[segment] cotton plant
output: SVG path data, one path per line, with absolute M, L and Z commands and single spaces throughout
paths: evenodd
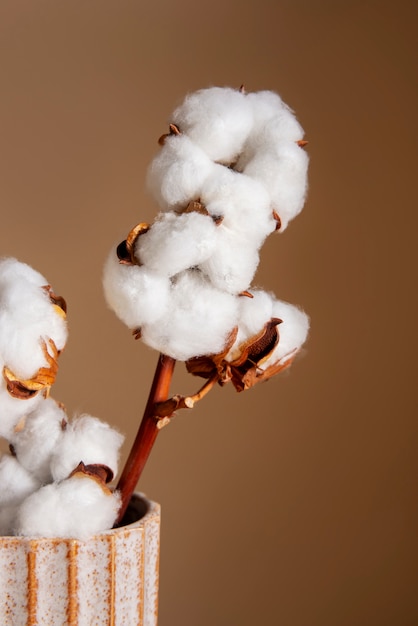
M 153 385 L 137 437 L 119 483 L 122 501 L 120 517 L 125 509 L 158 433 L 178 408 L 190 408 L 218 382 L 222 386 L 229 382 L 241 393 L 288 367 L 306 340 L 310 321 L 303 311 L 252 284 L 259 262 L 260 250 L 266 238 L 274 232 L 282 233 L 302 209 L 306 197 L 308 160 L 303 130 L 293 113 L 277 94 L 267 91 L 252 93 L 234 89 L 213 87 L 188 95 L 171 116 L 168 132 L 159 138 L 160 147 L 148 170 L 147 185 L 161 209 L 152 224 L 139 222 L 109 256 L 105 264 L 103 281 L 105 296 L 110 307 L 132 331 L 135 337 L 160 353 Z M 183 361 L 191 374 L 204 378 L 207 382 L 193 395 L 168 397 L 175 361 Z
M 27 265 L 12 258 L 0 260 L 0 366 L 2 370 L 0 385 L 0 435 L 9 442 L 10 454 L 4 454 L 0 459 L 0 535 L 60 536 L 86 538 L 94 533 L 112 527 L 121 504 L 119 494 L 107 485 L 117 472 L 119 451 L 124 438 L 117 431 L 93 416 L 81 415 L 69 420 L 64 408 L 49 395 L 58 371 L 58 358 L 66 343 L 68 334 L 65 300 L 56 295 L 44 277 Z
M 291 111 L 278 95 L 268 91 L 254 92 L 215 87 L 190 94 L 171 116 L 168 132 L 159 138 L 160 147 L 148 170 L 148 185 L 160 209 L 153 223 L 138 223 L 107 258 L 102 281 L 108 304 L 136 337 L 160 353 L 147 405 L 133 446 L 116 488 L 109 486 L 118 469 L 118 459 L 123 437 L 114 429 L 91 415 L 67 416 L 65 409 L 48 395 L 57 373 L 59 356 L 67 340 L 66 305 L 40 273 L 14 259 L 0 259 L 0 436 L 9 441 L 10 453 L 0 457 L 0 534 L 88 538 L 91 534 L 120 524 L 158 433 L 178 409 L 190 409 L 217 384 L 223 386 L 229 383 L 240 393 L 288 368 L 306 340 L 310 321 L 302 310 L 253 285 L 264 240 L 274 232 L 282 233 L 302 208 L 306 197 L 308 160 L 302 128 Z M 184 361 L 188 372 L 205 380 L 193 395 L 169 395 L 171 379 L 176 361 Z

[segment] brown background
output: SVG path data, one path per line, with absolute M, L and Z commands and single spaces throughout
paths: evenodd
M 304 211 L 282 235 L 272 236 L 265 245 L 256 283 L 301 306 L 311 315 L 312 328 L 306 352 L 288 374 L 239 396 L 231 388 L 217 389 L 191 413 L 182 412 L 160 436 L 139 487 L 163 506 L 160 626 L 251 626 L 261 624 L 291 626 L 408 626 L 418 623 L 416 519 L 416 299 L 417 157 L 416 5 L 415 1 L 235 0 L 190 1 L 4 0 L 0 3 L 0 254 L 17 256 L 43 273 L 69 304 L 70 335 L 54 394 L 72 411 L 88 411 L 119 427 L 131 441 L 143 409 L 157 355 L 131 338 L 129 331 L 106 309 L 100 285 L 104 257 L 137 221 L 151 221 L 157 209 L 144 187 L 144 175 L 173 109 L 186 92 L 211 85 L 246 86 L 247 90 L 274 89 L 295 109 L 310 141 L 310 194 Z M 172 392 L 192 392 L 197 384 L 179 366 Z

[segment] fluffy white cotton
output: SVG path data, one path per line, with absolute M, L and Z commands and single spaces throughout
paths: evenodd
M 238 338 L 233 352 L 239 350 L 240 343 L 260 332 L 273 315 L 273 296 L 259 294 L 252 300 L 238 295 L 250 289 L 259 261 L 259 251 L 266 237 L 276 229 L 280 217 L 282 231 L 301 210 L 306 196 L 308 156 L 298 143 L 303 137 L 303 130 L 292 111 L 277 94 L 266 91 L 248 94 L 239 90 L 214 87 L 189 94 L 169 120 L 178 128 L 172 127 L 148 173 L 149 186 L 165 213 L 160 215 L 148 231 L 136 240 L 135 255 L 141 267 L 118 264 L 115 255 L 106 265 L 104 283 L 106 298 L 118 316 L 131 328 L 141 327 L 141 337 L 148 346 L 179 360 L 222 352 L 235 326 L 239 326 Z M 284 332 L 283 349 L 298 349 L 307 334 L 307 318 L 297 318 L 297 313 L 291 314 Z M 209 214 L 181 213 L 192 201 L 199 202 Z M 286 355 L 279 350 L 276 355 L 280 359 Z
M 28 536 L 61 537 L 75 538 L 83 540 L 96 533 L 113 527 L 120 505 L 120 497 L 118 493 L 113 493 L 93 478 L 82 474 L 76 474 L 70 478 L 61 482 L 46 485 L 28 497 L 17 510 L 15 535 Z
M 171 276 L 205 261 L 215 251 L 216 243 L 217 227 L 211 217 L 194 212 L 178 215 L 172 212 L 161 214 L 156 222 L 151 226 L 150 230 L 138 238 L 135 251 L 136 257 L 150 270 Z
M 294 113 L 289 106 L 285 104 L 278 94 L 271 91 L 262 91 L 247 93 L 247 100 L 252 109 L 254 117 L 254 123 L 252 131 L 247 143 L 248 145 L 258 136 L 262 136 L 264 141 L 277 140 L 297 141 L 303 139 L 304 132 Z
M 201 198 L 203 203 L 211 215 L 223 217 L 216 229 L 216 251 L 198 266 L 208 276 L 214 286 L 229 293 L 237 294 L 248 289 L 253 278 L 259 262 L 258 250 L 268 234 L 275 230 L 276 225 L 271 207 L 270 197 L 262 185 L 253 179 L 218 165 L 216 175 L 210 176 L 203 189 Z
M 29 472 L 24 468 L 14 456 L 5 453 L 0 459 L 0 509 L 5 506 L 19 503 L 30 494 L 37 490 L 41 483 Z
M 14 531 L 16 511 L 25 498 L 39 488 L 40 484 L 30 473 L 25 470 L 13 456 L 5 454 L 0 459 L 0 536 L 14 535 Z
M 167 137 L 163 146 L 151 164 L 147 176 L 147 184 L 156 199 L 163 208 L 185 207 L 190 201 L 198 199 L 202 185 L 213 169 L 213 163 L 208 155 L 188 137 L 182 134 Z
M 67 337 L 67 327 L 65 319 L 57 310 L 43 286 L 48 285 L 48 281 L 37 272 L 25 264 L 11 258 L 0 260 L 0 360 L 17 376 L 24 379 L 28 379 L 34 376 L 41 367 L 48 367 L 48 362 L 43 352 L 42 345 L 42 339 L 46 342 L 48 352 L 54 357 L 53 348 L 50 344 L 51 339 L 59 351 L 64 347 Z
M 67 426 L 56 446 L 51 461 L 51 472 L 54 480 L 62 480 L 67 477 L 82 461 L 85 465 L 98 464 L 109 466 L 115 476 L 118 470 L 118 461 L 120 450 L 124 437 L 106 423 L 89 415 L 82 415 L 73 419 Z
M 253 120 L 253 109 L 246 97 L 241 91 L 228 88 L 213 87 L 208 89 L 203 89 L 187 96 L 184 102 L 173 113 L 172 120 L 179 128 L 181 132 L 187 134 L 213 161 L 230 162 L 239 154 L 247 137 L 252 130 Z
M 51 459 L 59 448 L 67 428 L 67 419 L 65 411 L 51 397 L 44 400 L 35 410 L 28 414 L 23 427 L 13 434 L 10 440 L 13 445 L 18 460 L 21 465 L 42 483 L 46 483 L 52 481 L 51 466 Z
M 252 298 L 244 297 L 240 298 L 239 320 L 238 331 L 235 343 L 228 356 L 228 360 L 233 360 L 239 355 L 238 347 L 249 339 L 257 335 L 262 330 L 265 325 L 273 316 L 273 309 L 274 295 L 265 291 L 257 289 L 251 289 Z
M 28 413 L 32 412 L 39 405 L 45 400 L 41 392 L 30 398 L 24 400 L 11 396 L 7 390 L 5 381 L 1 375 L 4 363 L 0 360 L 0 436 L 9 441 L 13 439 L 15 429 L 19 429 L 24 422 Z
M 274 231 L 276 226 L 271 205 L 271 198 L 263 184 L 250 177 L 225 167 L 217 165 L 213 173 L 207 180 L 202 188 L 201 195 L 201 200 L 210 215 L 222 217 L 222 225 L 224 229 L 228 229 L 232 232 L 247 237 L 246 247 L 250 246 L 256 249 L 260 247 L 267 235 Z
M 263 329 L 268 321 L 275 317 L 282 320 L 278 327 L 279 335 L 279 342 L 267 361 L 263 363 L 263 368 L 277 362 L 285 362 L 301 348 L 307 337 L 309 326 L 309 317 L 297 307 L 284 301 L 277 300 L 273 294 L 260 290 L 252 290 L 253 298 L 241 298 L 240 303 L 238 334 L 234 343 L 225 360 L 232 362 L 239 357 L 242 345 L 252 338 L 256 337 Z
M 160 274 L 143 266 L 121 264 L 118 259 L 113 249 L 108 257 L 104 268 L 103 279 L 104 295 L 109 306 L 122 321 L 130 328 L 137 328 L 146 323 L 156 322 L 167 314 L 170 298 L 170 281 L 168 276 Z
M 258 249 L 248 245 L 248 238 L 227 228 L 222 224 L 218 227 L 217 240 L 217 251 L 206 261 L 200 264 L 199 268 L 207 275 L 214 287 L 220 290 L 225 291 L 231 294 L 237 294 L 248 289 L 256 271 L 259 261 Z
M 293 142 L 281 142 L 267 151 L 260 151 L 248 162 L 243 171 L 249 176 L 262 183 L 269 194 L 272 207 L 278 214 L 281 220 L 281 232 L 285 229 L 290 221 L 302 210 L 307 190 L 307 180 L 308 158 L 306 151 Z
M 229 334 L 237 322 L 238 302 L 237 298 L 214 287 L 200 271 L 192 270 L 178 275 L 172 286 L 172 293 L 169 314 L 157 324 L 144 325 L 142 329 L 142 340 L 151 347 L 178 360 L 186 360 L 194 356 L 216 353 L 223 349 Z
M 265 364 L 266 367 L 274 362 L 285 363 L 298 352 L 306 340 L 309 329 L 309 318 L 304 312 L 294 305 L 282 301 L 276 300 L 273 305 L 273 316 L 282 319 L 279 329 L 280 340 L 270 358 Z
M 183 103 L 173 114 L 172 120 L 180 129 L 180 135 L 169 136 L 151 166 L 148 179 L 150 187 L 159 204 L 166 208 L 187 204 L 191 200 L 201 199 L 210 176 L 219 176 L 219 182 L 226 192 L 226 202 L 229 192 L 218 170 L 211 170 L 210 162 L 231 165 L 240 173 L 258 181 L 269 195 L 270 217 L 274 208 L 282 220 L 281 231 L 285 229 L 290 221 L 301 211 L 306 196 L 308 157 L 305 151 L 296 143 L 303 139 L 304 132 L 292 111 L 277 94 L 267 91 L 246 94 L 234 89 L 216 87 L 202 90 L 187 96 Z M 221 207 L 217 212 L 222 216 L 225 212 Z

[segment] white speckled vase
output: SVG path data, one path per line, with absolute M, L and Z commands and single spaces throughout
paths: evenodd
M 146 500 L 141 494 L 134 494 L 128 512 L 128 524 L 96 535 L 86 541 L 56 538 L 0 537 L 0 626 L 157 626 L 160 517 L 160 505 Z

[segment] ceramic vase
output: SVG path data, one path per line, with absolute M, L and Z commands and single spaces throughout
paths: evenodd
M 64 538 L 0 537 L 0 617 L 2 626 L 157 626 L 159 563 L 160 506 L 139 494 L 135 494 L 131 501 L 123 526 L 97 534 L 85 541 Z

